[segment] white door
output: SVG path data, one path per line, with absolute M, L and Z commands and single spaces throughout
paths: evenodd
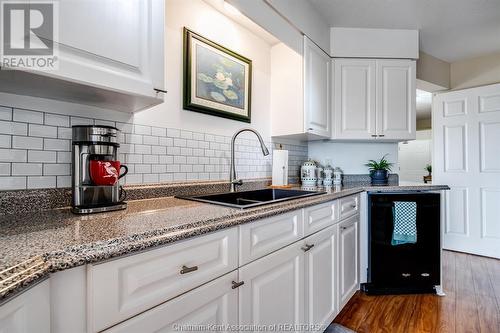
M 285 332 L 290 331 L 286 325 L 300 325 L 304 323 L 304 255 L 300 244 L 296 243 L 255 261 L 239 269 L 239 279 L 245 283 L 239 289 L 239 311 L 240 325 L 284 325 L 280 327 L 276 326 L 275 332 Z M 259 326 L 255 326 L 258 333 Z
M 306 132 L 327 138 L 331 136 L 331 121 L 330 114 L 331 110 L 330 103 L 330 88 L 331 60 L 329 56 L 313 42 L 304 35 L 304 96 L 305 128 Z
M 416 65 L 414 60 L 377 60 L 377 77 L 376 92 L 377 108 L 376 125 L 377 129 L 376 133 L 377 137 L 387 139 L 410 140 L 416 138 L 416 89 L 415 85 L 416 79 Z
M 337 296 L 337 251 L 338 247 L 337 242 L 338 230 L 337 226 L 331 226 L 305 239 L 303 249 L 306 253 L 305 258 L 305 284 L 306 302 L 305 300 L 306 322 L 310 325 L 319 325 L 320 331 L 324 331 L 333 320 L 338 312 Z
M 211 331 L 215 332 L 224 331 L 230 331 L 230 325 L 235 327 L 238 323 L 238 293 L 237 289 L 233 289 L 233 281 L 238 283 L 237 276 L 237 271 L 232 272 L 213 281 L 143 313 L 105 331 L 107 333 L 117 332 L 121 333 L 186 332 L 190 332 Z
M 344 221 L 339 224 L 339 290 L 340 294 L 339 301 L 339 308 L 341 309 L 349 300 L 354 293 L 358 290 L 359 284 L 359 265 L 358 242 L 358 223 L 359 215 L 355 215 Z
M 117 0 L 66 0 L 59 2 L 59 69 L 50 73 L 43 74 L 62 78 L 69 81 L 147 96 L 156 96 L 155 88 L 164 90 L 164 0 L 131 0 L 127 1 Z M 41 31 L 42 36 L 51 39 L 53 36 L 44 36 Z
M 444 234 L 443 246 L 447 249 L 500 258 L 500 84 L 438 94 L 433 99 L 433 138 L 434 142 L 433 155 L 433 184 L 448 184 L 452 190 L 446 191 Z
M 334 59 L 334 114 L 335 138 L 342 139 L 370 139 L 376 137 L 376 64 L 375 60 L 351 59 Z

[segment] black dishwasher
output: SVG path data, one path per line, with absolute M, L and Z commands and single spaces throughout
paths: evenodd
M 386 193 L 368 193 L 369 214 L 368 229 L 368 282 L 363 285 L 363 290 L 368 294 L 432 293 L 435 285 L 440 285 L 440 194 L 434 193 L 407 192 L 403 193 Z

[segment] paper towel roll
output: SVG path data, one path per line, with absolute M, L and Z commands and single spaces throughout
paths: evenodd
M 274 150 L 273 153 L 272 176 L 272 186 L 284 186 L 288 185 L 288 150 Z

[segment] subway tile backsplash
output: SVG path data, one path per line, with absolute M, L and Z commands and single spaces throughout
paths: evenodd
M 115 126 L 121 130 L 119 135 L 120 149 L 120 160 L 129 167 L 129 172 L 122 182 L 126 184 L 141 184 L 196 180 L 224 180 L 228 178 L 230 158 L 230 137 L 215 134 L 118 122 L 108 120 L 71 116 L 31 110 L 26 110 L 0 106 L 0 190 L 51 188 L 63 188 L 71 186 L 71 125 L 91 124 Z M 236 141 L 235 154 L 238 177 L 245 179 L 271 177 L 272 157 L 262 155 L 257 139 L 241 137 Z M 298 142 L 292 144 L 283 142 L 283 149 L 289 149 L 289 173 L 292 182 L 298 179 L 300 166 L 308 157 L 307 144 Z M 266 142 L 269 148 L 277 149 L 279 142 Z

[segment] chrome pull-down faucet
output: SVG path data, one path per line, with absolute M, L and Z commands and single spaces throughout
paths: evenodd
M 235 141 L 238 135 L 243 132 L 247 131 L 252 132 L 256 135 L 260 143 L 262 152 L 264 156 L 269 155 L 269 151 L 264 142 L 260 134 L 256 130 L 249 128 L 244 128 L 237 131 L 233 136 L 231 140 L 231 154 L 230 177 L 230 192 L 236 192 L 236 186 L 240 186 L 244 183 L 241 179 L 237 180 L 236 178 L 235 157 Z

